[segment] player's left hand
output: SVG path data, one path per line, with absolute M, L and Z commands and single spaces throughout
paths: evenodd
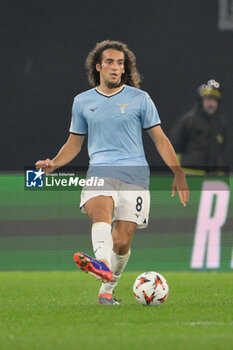
M 181 170 L 175 174 L 175 177 L 173 181 L 172 188 L 172 197 L 174 197 L 177 189 L 179 196 L 180 200 L 184 207 L 185 205 L 186 207 L 186 203 L 189 199 L 189 191 L 185 175 L 183 171 L 184 170 Z

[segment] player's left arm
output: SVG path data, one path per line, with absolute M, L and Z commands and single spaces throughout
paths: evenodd
M 169 168 L 173 171 L 174 175 L 174 180 L 172 186 L 172 196 L 173 198 L 177 189 L 179 197 L 182 204 L 186 207 L 186 202 L 189 198 L 189 191 L 184 172 L 181 168 L 174 149 L 171 143 L 163 131 L 160 125 L 159 125 L 147 130 L 152 139 L 159 153 Z

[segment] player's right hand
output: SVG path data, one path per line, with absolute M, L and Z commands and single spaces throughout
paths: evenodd
M 43 173 L 52 173 L 56 168 L 53 161 L 47 158 L 46 160 L 40 160 L 35 163 L 36 169 L 39 170 L 37 169 L 41 169 L 45 172 Z

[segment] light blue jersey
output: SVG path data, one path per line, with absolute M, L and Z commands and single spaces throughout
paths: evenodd
M 105 176 L 117 178 L 123 181 L 136 184 L 143 187 L 148 188 L 149 182 L 149 169 L 144 152 L 142 138 L 142 129 L 149 129 L 161 123 L 156 107 L 150 97 L 146 92 L 130 86 L 124 85 L 122 89 L 118 92 L 109 96 L 99 92 L 97 88 L 91 89 L 80 94 L 75 97 L 72 110 L 72 119 L 70 129 L 71 133 L 84 135 L 88 133 L 88 151 L 90 159 L 90 167 L 88 174 L 99 176 Z M 137 174 L 136 168 L 146 168 Z M 106 174 L 108 167 L 111 174 Z

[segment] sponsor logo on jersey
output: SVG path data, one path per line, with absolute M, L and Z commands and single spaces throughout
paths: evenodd
M 94 113 L 95 110 L 99 108 L 100 107 L 95 107 L 97 108 L 90 108 L 90 112 L 91 111 Z

